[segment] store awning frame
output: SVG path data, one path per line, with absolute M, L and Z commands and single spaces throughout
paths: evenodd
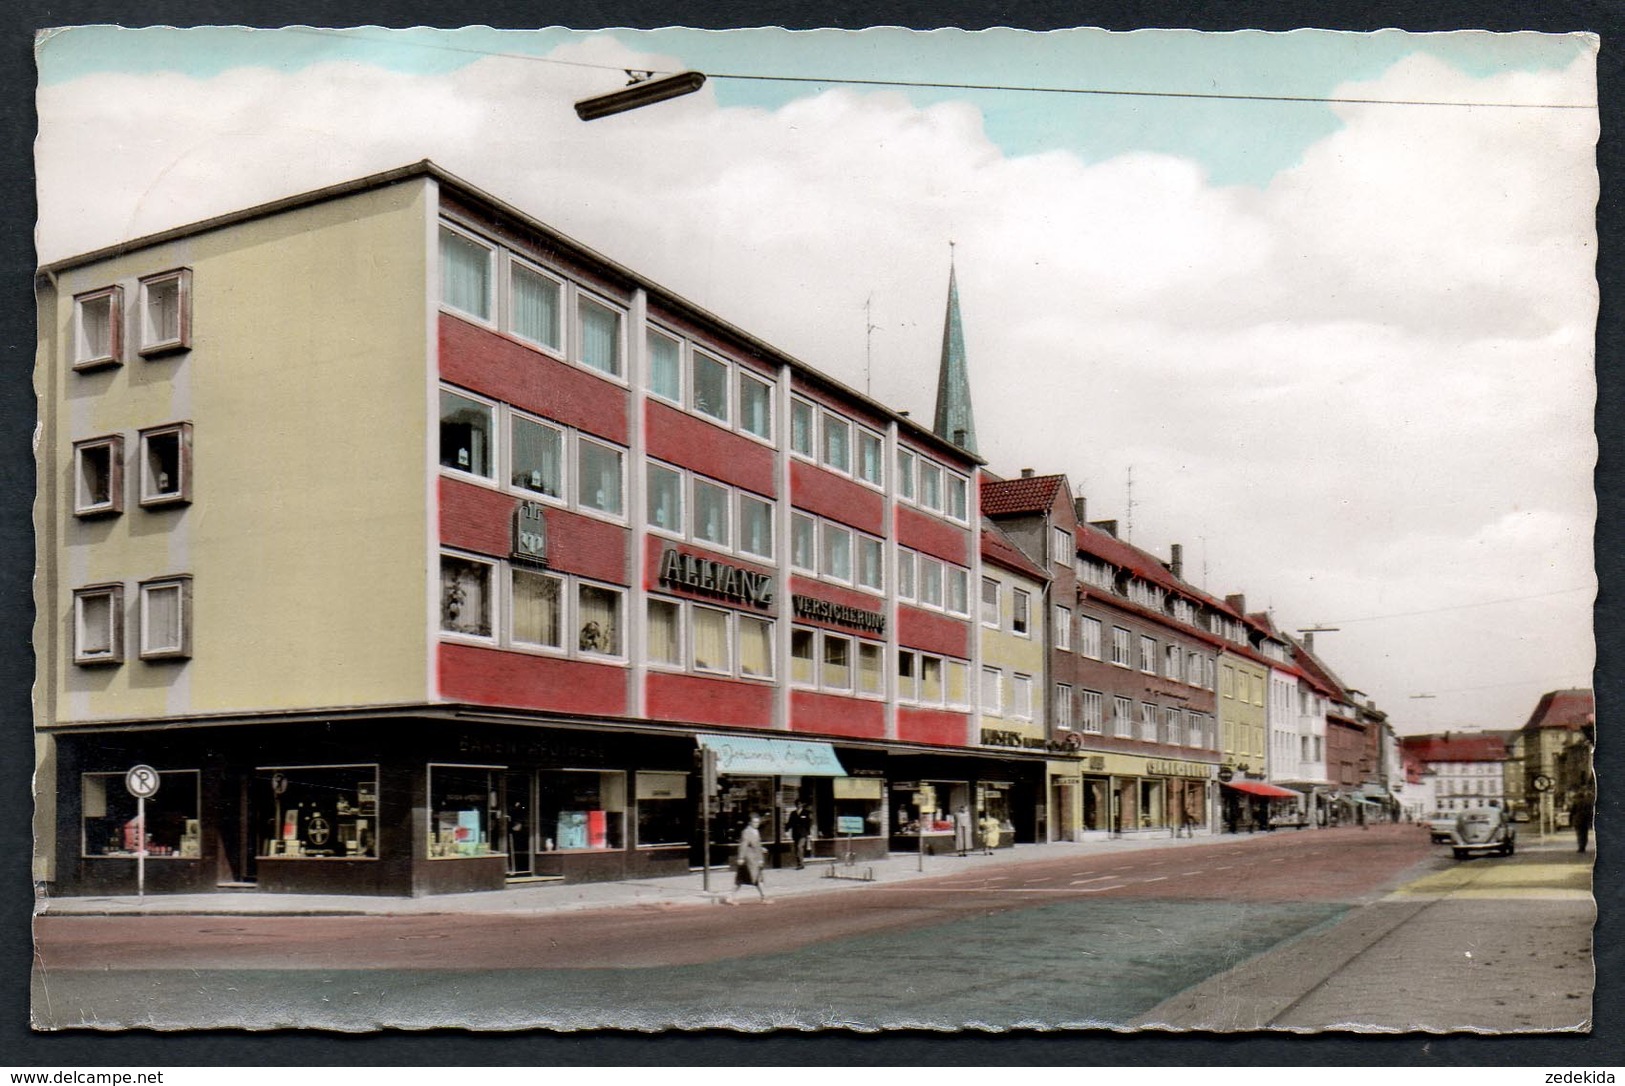
M 1302 797 L 1302 793 L 1262 782 L 1242 780 L 1238 781 L 1223 782 L 1224 787 L 1265 798 L 1278 799 L 1298 799 Z
M 696 738 L 701 748 L 715 751 L 717 756 L 717 774 L 727 776 L 810 776 L 843 777 L 848 776 L 830 743 L 800 740 L 790 740 L 751 736 L 735 736 L 700 734 Z

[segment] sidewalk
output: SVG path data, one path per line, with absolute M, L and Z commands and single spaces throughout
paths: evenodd
M 283 894 L 223 890 L 216 893 L 101 896 L 41 897 L 36 901 L 35 916 L 177 915 L 292 916 L 481 914 L 540 915 L 560 911 L 625 907 L 665 907 L 713 902 L 734 888 L 731 869 L 715 868 L 710 872 L 710 891 L 703 889 L 700 871 L 666 878 L 595 883 L 544 883 L 515 886 L 504 890 L 410 898 L 354 895 Z M 991 855 L 926 855 L 922 866 L 916 855 L 894 852 L 884 859 L 840 869 L 827 862 L 810 864 L 804 869 L 767 869 L 763 887 L 770 899 L 847 891 L 867 886 L 926 878 L 974 874 L 1008 864 L 1070 856 L 1089 857 L 1149 849 L 1241 845 L 1313 833 L 1344 833 L 1348 828 L 1253 834 L 1201 834 L 1192 838 L 1174 838 L 1164 832 L 1093 838 L 1082 842 L 1016 845 Z M 747 886 L 737 898 L 743 904 L 756 904 L 756 893 Z M 857 881 L 867 871 L 873 872 L 873 882 Z M 831 869 L 847 878 L 827 878 Z

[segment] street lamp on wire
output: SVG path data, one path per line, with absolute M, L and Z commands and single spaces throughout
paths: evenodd
M 691 70 L 673 75 L 655 78 L 653 72 L 625 70 L 630 82 L 620 90 L 587 98 L 576 102 L 574 107 L 581 121 L 589 121 L 639 108 L 696 92 L 705 84 L 707 78 L 703 73 Z

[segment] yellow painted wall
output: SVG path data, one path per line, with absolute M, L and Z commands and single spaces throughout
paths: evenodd
M 1219 664 L 1221 672 L 1227 667 L 1234 669 L 1236 678 L 1231 697 L 1223 696 L 1223 679 L 1218 700 L 1221 741 L 1224 745 L 1224 761 L 1231 765 L 1247 764 L 1250 772 L 1260 773 L 1264 770 L 1268 728 L 1267 710 L 1269 669 L 1248 659 L 1228 653 L 1221 653 Z
M 999 629 L 980 624 L 982 666 L 1002 668 L 1004 689 L 1001 698 L 1004 714 L 996 715 L 982 710 L 980 698 L 977 704 L 981 727 L 1016 732 L 1026 738 L 1046 738 L 1047 672 L 1045 665 L 1048 625 L 1052 621 L 1041 583 L 998 566 L 984 565 L 982 575 L 999 581 L 1001 608 Z M 1021 720 L 1011 715 L 1011 675 L 1018 672 L 1032 677 L 1032 720 Z M 1027 591 L 1030 601 L 1028 637 L 1018 636 L 1011 631 L 1011 601 L 1012 587 Z M 980 598 L 978 594 L 972 602 L 980 623 Z
M 211 231 L 61 273 L 57 304 L 40 306 L 45 337 L 36 380 L 46 418 L 40 446 L 42 573 L 37 643 L 53 649 L 40 663 L 42 684 L 55 696 L 39 710 L 43 723 L 423 701 L 427 687 L 425 447 L 429 439 L 426 282 L 432 186 L 417 180 Z M 136 353 L 137 278 L 180 266 L 192 268 L 192 350 L 149 362 Z M 138 503 L 138 429 L 183 420 L 194 423 L 192 503 L 188 507 L 146 511 Z M 139 660 L 138 581 L 183 572 L 193 576 L 193 652 L 185 663 Z M 72 371 L 72 295 L 117 282 L 125 286 L 126 347 L 123 366 L 87 374 Z M 105 580 L 125 583 L 125 661 L 119 666 L 80 667 L 72 663 L 72 589 Z M 72 441 L 110 433 L 125 435 L 125 510 L 117 517 L 82 522 L 72 515 Z

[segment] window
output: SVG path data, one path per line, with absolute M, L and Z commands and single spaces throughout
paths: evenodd
M 140 504 L 146 507 L 189 503 L 191 499 L 191 471 L 192 423 L 182 422 L 140 431 Z
M 994 715 L 1002 715 L 1003 674 L 999 668 L 983 667 L 982 672 L 981 695 L 981 704 L 983 712 Z
M 968 689 L 969 665 L 964 662 L 950 659 L 945 661 L 946 689 L 947 702 L 951 707 L 968 708 Z
M 1033 715 L 1032 704 L 1032 680 L 1030 676 L 1021 674 L 1013 674 L 1012 679 L 1012 715 L 1018 719 L 1031 720 Z
M 622 453 L 618 450 L 581 437 L 578 441 L 578 482 L 577 499 L 580 507 L 619 516 L 622 512 Z
M 1020 589 L 1012 589 L 1012 632 L 1020 636 L 1028 636 L 1030 624 L 1030 594 Z
M 255 845 L 258 855 L 282 858 L 318 858 L 373 859 L 378 855 L 378 766 L 364 765 L 306 767 L 257 767 L 251 785 L 255 805 L 270 815 L 261 825 Z
M 1114 697 L 1113 704 L 1114 734 L 1119 737 L 1132 737 L 1134 720 L 1133 715 L 1133 704 L 1131 698 L 1121 697 Z
M 440 245 L 441 301 L 443 305 L 486 322 L 492 320 L 492 269 L 494 254 L 492 249 L 463 234 L 443 225 L 440 229 Z
M 491 637 L 493 632 L 492 563 L 450 554 L 441 554 L 441 630 L 446 633 L 485 638 Z
M 899 548 L 897 562 L 898 595 L 900 599 L 912 600 L 916 598 L 917 586 L 916 573 L 917 557 L 914 552 Z
M 851 424 L 831 414 L 825 413 L 822 417 L 823 439 L 823 461 L 825 465 L 841 472 L 851 472 Z
M 852 536 L 850 532 L 829 522 L 824 522 L 822 534 L 822 552 L 821 571 L 823 575 L 842 581 L 850 581 L 852 577 Z
M 815 631 L 800 627 L 793 627 L 791 635 L 791 683 L 806 686 L 814 685 L 816 680 Z
M 731 672 L 732 655 L 729 640 L 729 616 L 727 612 L 704 607 L 694 606 L 692 612 L 693 647 L 692 651 L 693 667 L 698 671 Z
M 1165 647 L 1164 672 L 1164 677 L 1178 682 L 1182 677 L 1182 670 L 1183 652 L 1178 646 L 1170 644 Z
M 919 501 L 929 509 L 942 511 L 942 470 L 938 465 L 922 459 L 919 463 Z
M 1235 698 L 1235 671 L 1230 665 L 1224 665 L 1220 670 L 1220 693 L 1223 698 Z
M 691 371 L 692 387 L 691 404 L 696 411 L 722 422 L 727 422 L 729 418 L 729 401 L 728 392 L 729 374 L 727 363 L 695 349 L 691 354 Z
M 858 433 L 858 476 L 861 480 L 877 486 L 883 485 L 883 439 L 871 431 L 860 429 Z
M 1139 642 L 1139 668 L 1141 672 L 1149 674 L 1156 674 L 1156 643 L 1153 638 L 1141 635 Z
M 897 450 L 897 493 L 902 498 L 912 501 L 915 496 L 915 473 L 916 459 L 913 453 L 899 446 Z
M 730 544 L 731 538 L 730 523 L 730 494 L 727 488 L 695 478 L 693 482 L 693 535 L 696 540 L 727 548 Z
M 796 512 L 792 517 L 792 547 L 791 560 L 794 567 L 811 572 L 816 572 L 816 549 L 817 521 L 813 518 Z
M 581 583 L 578 587 L 577 631 L 577 647 L 581 653 L 618 657 L 623 655 L 621 624 L 623 594 L 621 590 Z
M 615 849 L 625 847 L 625 773 L 617 771 L 564 770 L 537 772 L 538 793 L 537 828 L 543 840 L 542 850 L 546 852 Z
M 531 570 L 513 568 L 511 572 L 510 635 L 515 644 L 560 650 L 564 649 L 563 638 L 563 582 L 560 577 Z
M 1158 736 L 1157 729 L 1157 714 L 1155 705 L 1141 702 L 1140 738 L 1145 741 L 1155 742 Z
M 648 387 L 651 393 L 674 403 L 681 403 L 681 341 L 650 328 L 646 333 L 646 344 L 648 356 Z
M 1187 745 L 1195 747 L 1205 746 L 1204 737 L 1205 728 L 1208 718 L 1206 714 L 1188 711 L 1186 715 L 1188 736 Z
M 123 351 L 123 290 L 117 285 L 78 295 L 74 298 L 74 342 L 73 367 L 77 370 L 88 370 L 121 363 Z
M 140 655 L 142 659 L 183 659 L 191 656 L 191 576 L 177 576 L 142 582 L 140 586 Z
M 1125 667 L 1131 666 L 1130 652 L 1131 636 L 1129 630 L 1119 627 L 1114 627 L 1112 633 L 1112 657 L 1111 662 L 1115 665 Z
M 535 494 L 558 499 L 563 497 L 564 432 L 558 428 L 515 414 L 511 420 L 511 485 Z
M 123 435 L 111 435 L 74 443 L 74 512 L 76 516 L 85 517 L 121 513 L 123 506 Z
M 1087 616 L 1079 616 L 1079 651 L 1082 655 L 1097 660 L 1101 659 L 1101 644 L 1102 624 L 1100 620 Z
M 128 859 L 137 856 L 144 841 L 147 859 L 197 859 L 201 858 L 200 807 L 200 773 L 196 770 L 160 770 L 158 791 L 141 805 L 126 789 L 123 771 L 84 773 L 81 778 L 82 828 L 81 855 L 87 858 L 117 857 Z
M 948 500 L 946 511 L 949 517 L 962 522 L 968 520 L 968 481 L 963 477 L 950 473 L 947 478 Z
M 1056 729 L 1071 731 L 1073 727 L 1071 698 L 1072 692 L 1072 687 L 1066 684 L 1056 683 L 1053 694 L 1054 706 L 1053 712 Z
M 187 350 L 192 344 L 192 272 L 189 268 L 178 268 L 172 272 L 150 276 L 141 281 L 141 341 L 139 349 L 146 359 L 158 354 Z
M 582 364 L 597 371 L 616 377 L 621 376 L 621 316 L 619 312 L 584 296 L 578 298 L 579 359 Z
M 104 584 L 83 587 L 74 591 L 74 660 L 76 664 L 121 663 L 123 659 L 123 586 L 119 584 Z
M 791 402 L 791 451 L 807 458 L 814 458 L 814 426 L 815 412 L 813 406 L 808 402 L 793 398 Z
M 1072 628 L 1072 609 L 1058 605 L 1054 609 L 1054 628 L 1055 648 L 1070 651 L 1072 644 L 1071 640 Z
M 1190 652 L 1187 656 L 1186 680 L 1190 685 L 1197 686 L 1202 685 L 1203 667 L 1203 658 L 1197 652 Z
M 852 689 L 852 646 L 851 639 L 826 632 L 821 635 L 823 642 L 823 666 L 820 684 L 826 689 L 844 691 Z
M 907 650 L 898 650 L 898 700 L 903 701 L 915 701 L 918 695 L 918 654 Z
M 769 559 L 773 559 L 773 507 L 771 503 L 740 492 L 738 496 L 739 512 L 739 549 L 746 553 Z
M 428 768 L 428 859 L 445 859 L 500 855 L 494 831 L 501 818 L 500 767 L 430 764 Z
M 1102 695 L 1098 692 L 1086 690 L 1080 693 L 1080 723 L 1083 731 L 1093 733 L 1099 733 L 1103 730 L 1102 709 Z
M 997 629 L 1001 625 L 1000 586 L 998 581 L 992 578 L 983 578 L 981 593 L 981 624 Z
M 968 589 L 969 571 L 955 566 L 947 566 L 947 593 L 946 608 L 951 613 L 969 616 Z
M 1182 711 L 1176 707 L 1163 707 L 1163 731 L 1162 740 L 1165 744 L 1176 745 L 1182 741 L 1181 728 Z
M 883 543 L 879 540 L 864 536 L 858 536 L 858 585 L 880 591 L 884 588 L 883 567 Z
M 486 478 L 494 478 L 494 409 L 492 405 L 443 388 L 440 393 L 440 466 Z
M 737 615 L 739 649 L 739 672 L 744 677 L 771 679 L 774 673 L 772 623 L 767 620 L 745 615 Z
M 772 439 L 772 385 L 741 371 L 738 376 L 739 402 L 739 428 L 749 434 L 768 440 Z
M 919 700 L 922 704 L 939 705 L 943 703 L 944 693 L 944 661 L 939 657 L 920 655 Z
M 511 330 L 515 336 L 555 352 L 562 352 L 562 283 L 514 260 L 510 265 Z
M 884 647 L 877 643 L 860 640 L 858 644 L 858 693 L 870 695 L 884 695 L 883 661 L 884 657 Z
M 687 799 L 688 773 L 640 772 L 636 773 L 636 846 L 643 847 L 670 845 L 681 846 L 688 844 L 689 826 Z
M 1070 532 L 1062 527 L 1052 527 L 1052 550 L 1051 563 L 1070 568 L 1075 557 L 1075 550 Z
M 943 564 L 935 559 L 920 554 L 919 559 L 919 602 L 926 606 L 937 608 L 943 607 Z
M 649 461 L 647 468 L 646 518 L 651 527 L 676 534 L 683 533 L 683 481 L 680 471 Z

